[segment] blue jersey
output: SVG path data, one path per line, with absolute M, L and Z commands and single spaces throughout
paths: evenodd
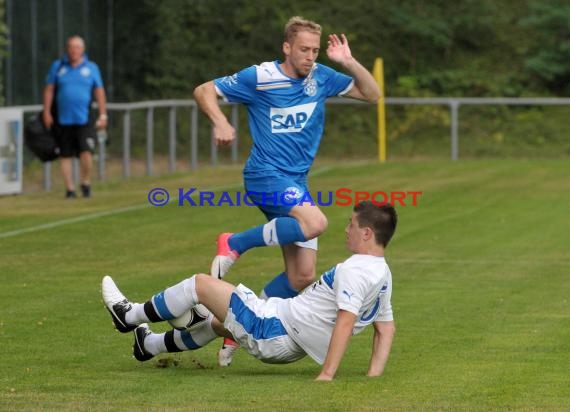
M 46 79 L 46 84 L 57 85 L 57 90 L 56 101 L 58 113 L 58 122 L 62 125 L 84 125 L 88 123 L 89 117 L 90 104 L 92 100 L 93 88 L 104 87 L 98 66 L 83 56 L 83 61 L 77 67 L 72 67 L 67 58 L 55 61 L 52 65 Z
M 315 64 L 310 74 L 303 78 L 292 78 L 285 75 L 279 67 L 280 61 L 264 63 L 247 68 L 233 75 L 220 78 L 214 80 L 217 92 L 229 102 L 242 103 L 248 108 L 249 126 L 253 141 L 253 146 L 243 172 L 266 172 L 275 170 L 290 175 L 302 175 L 308 172 L 313 162 L 321 140 L 324 126 L 325 110 L 325 101 L 328 97 L 341 95 L 349 91 L 353 84 L 353 79 L 324 65 Z

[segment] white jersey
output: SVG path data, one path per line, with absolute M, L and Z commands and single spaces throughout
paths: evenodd
M 357 320 L 352 334 L 358 334 L 366 326 L 376 321 L 393 321 L 393 316 L 391 302 L 392 282 L 390 270 L 384 258 L 370 255 L 356 254 L 345 261 L 337 265 L 322 275 L 319 280 L 307 288 L 295 298 L 280 301 L 278 305 L 278 316 L 290 337 L 300 346 L 319 364 L 323 364 L 326 356 L 339 308 L 357 315 Z

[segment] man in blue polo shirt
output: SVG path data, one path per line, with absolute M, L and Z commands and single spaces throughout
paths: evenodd
M 230 76 L 222 77 L 198 86 L 194 92 L 197 103 L 212 122 L 213 134 L 217 144 L 225 145 L 235 139 L 235 130 L 219 107 L 218 98 L 222 97 L 230 102 L 243 104 L 247 107 L 253 146 L 244 169 L 244 186 L 248 193 L 258 193 L 251 198 L 265 215 L 269 223 L 238 233 L 224 233 L 219 236 L 217 254 L 212 263 L 211 275 L 221 279 L 237 259 L 249 249 L 261 246 L 281 246 L 286 269 L 266 285 L 261 297 L 292 297 L 315 280 L 317 238 L 327 227 L 327 218 L 314 203 L 301 203 L 308 191 L 307 175 L 317 152 L 323 132 L 326 99 L 335 96 L 345 96 L 374 103 L 381 95 L 372 74 L 353 57 L 345 36 L 329 35 L 326 53 L 329 59 L 343 68 L 347 75 L 316 62 L 320 50 L 321 26 L 297 16 L 290 19 L 285 27 L 282 50 L 285 57 L 283 61 L 276 60 L 249 67 Z M 235 346 L 227 341 L 218 356 L 220 365 L 228 365 Z
M 72 36 L 67 40 L 65 57 L 53 63 L 46 79 L 46 85 L 43 96 L 43 121 L 47 128 L 51 128 L 58 123 L 57 139 L 60 150 L 61 171 L 66 188 L 66 198 L 76 198 L 75 186 L 72 177 L 72 156 L 80 157 L 81 190 L 84 197 L 91 197 L 91 183 L 92 157 L 95 147 L 96 136 L 95 131 L 89 121 L 90 107 L 93 95 L 98 105 L 99 115 L 95 124 L 96 129 L 104 129 L 107 125 L 106 102 L 105 92 L 99 68 L 94 62 L 89 61 L 85 53 L 85 45 L 83 39 L 79 36 Z M 51 108 L 54 97 L 57 110 L 57 120 L 52 117 Z

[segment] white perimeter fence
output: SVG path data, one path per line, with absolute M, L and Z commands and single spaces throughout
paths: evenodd
M 194 100 L 162 100 L 130 103 L 107 103 L 107 110 L 113 115 L 115 120 L 122 118 L 122 135 L 119 139 L 122 145 L 122 174 L 124 178 L 129 178 L 131 174 L 131 153 L 132 145 L 131 138 L 134 126 L 133 113 L 139 111 L 146 112 L 146 156 L 145 163 L 147 176 L 153 176 L 154 155 L 155 151 L 154 144 L 155 138 L 154 133 L 155 109 L 168 109 L 168 169 L 170 173 L 176 171 L 177 147 L 178 138 L 177 133 L 177 118 L 181 109 L 189 109 L 189 135 L 181 139 L 188 139 L 190 149 L 189 158 L 189 167 L 195 170 L 198 166 L 198 132 L 199 110 Z M 570 106 L 570 98 L 404 98 L 392 97 L 385 100 L 386 105 L 410 106 L 415 105 L 436 105 L 449 107 L 450 113 L 450 158 L 455 161 L 459 159 L 459 145 L 460 141 L 458 133 L 459 121 L 459 110 L 461 106 Z M 98 144 L 97 168 L 99 180 L 105 180 L 105 163 L 106 159 L 105 144 Z M 351 99 L 341 98 L 334 98 L 327 101 L 329 105 L 356 105 L 369 104 Z M 44 166 L 43 188 L 48 191 L 51 187 L 51 162 L 46 162 Z M 239 138 L 238 123 L 238 105 L 231 105 L 230 120 L 238 132 Z M 39 105 L 12 107 L 10 109 L 20 109 L 25 113 L 38 112 L 43 108 Z M 212 165 L 216 165 L 218 160 L 216 147 L 212 140 L 210 151 L 210 161 Z M 236 139 L 231 146 L 231 161 L 236 163 L 238 155 Z M 77 165 L 75 165 L 75 174 L 77 177 Z M 118 136 L 114 136 L 112 140 L 116 140 Z

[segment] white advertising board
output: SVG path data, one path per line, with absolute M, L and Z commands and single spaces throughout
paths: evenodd
M 23 141 L 23 113 L 21 109 L 5 108 L 0 108 L 0 195 L 22 193 L 22 173 Z

